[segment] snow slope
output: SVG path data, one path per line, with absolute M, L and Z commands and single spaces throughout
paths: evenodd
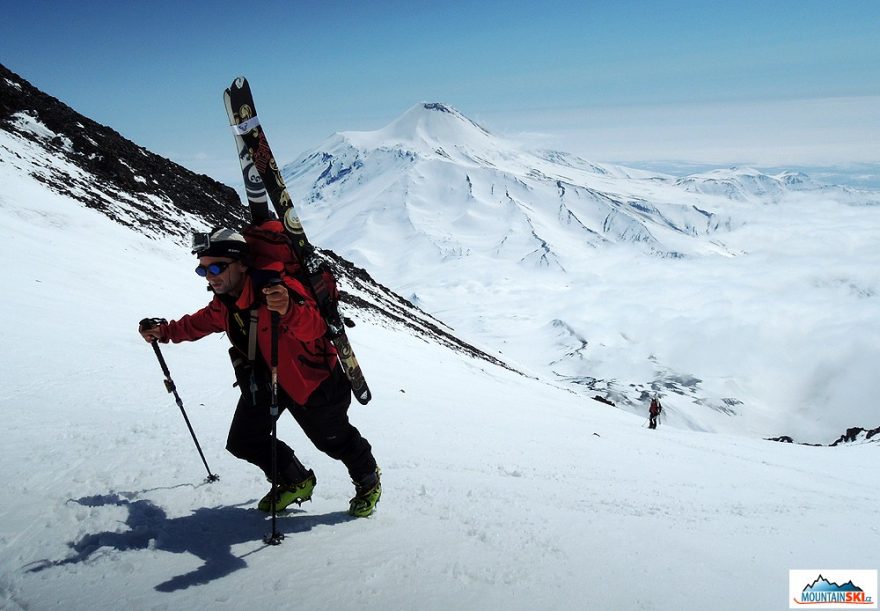
M 476 360 L 366 316 L 350 334 L 376 397 L 368 407 L 353 406 L 352 419 L 372 443 L 383 470 L 384 495 L 377 513 L 369 519 L 351 520 L 344 513 L 352 488 L 342 467 L 316 452 L 286 417 L 278 431 L 316 471 L 319 482 L 314 501 L 279 518 L 286 540 L 276 548 L 261 543 L 270 524 L 254 507 L 267 485 L 255 469 L 222 451 L 236 394 L 222 336 L 162 349 L 217 483 L 203 484 L 205 472 L 151 351 L 135 331 L 141 316 L 178 316 L 208 301 L 189 252 L 170 238 L 151 238 L 123 227 L 23 175 L 4 157 L 0 159 L 0 245 L 4 285 L 0 404 L 6 429 L 0 473 L 0 607 L 7 609 L 146 609 L 287 607 L 313 610 L 378 609 L 785 609 L 789 569 L 809 567 L 879 568 L 880 494 L 874 484 L 877 443 L 863 443 L 834 448 L 796 446 L 667 426 L 647 431 L 644 420 L 564 388 Z M 847 275 L 823 288 L 829 298 L 854 291 Z M 871 340 L 870 318 L 846 328 Z M 827 217 L 851 226 L 838 207 L 828 205 Z M 462 283 L 449 282 L 454 295 L 465 295 Z M 759 376 L 761 361 L 743 364 Z M 861 253 L 858 235 L 851 246 Z
M 373 275 L 489 351 L 499 352 L 537 373 L 601 394 L 632 413 L 644 413 L 649 393 L 665 395 L 671 424 L 689 429 L 766 436 L 790 435 L 802 441 L 830 443 L 851 426 L 877 427 L 873 372 L 880 370 L 880 249 L 880 194 L 817 183 L 804 175 L 783 172 L 773 177 L 749 168 L 733 168 L 680 178 L 594 163 L 559 152 L 529 152 L 491 133 L 444 104 L 418 104 L 380 131 L 339 133 L 285 168 L 290 188 L 314 239 L 370 270 Z

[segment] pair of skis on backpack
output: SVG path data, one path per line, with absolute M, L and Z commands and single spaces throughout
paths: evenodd
M 350 382 L 354 396 L 362 405 L 369 402 L 371 394 L 345 331 L 345 322 L 338 309 L 338 294 L 327 263 L 320 257 L 306 235 L 259 121 L 248 82 L 244 77 L 238 77 L 224 93 L 224 101 L 238 150 L 252 224 L 260 225 L 272 218 L 268 208 L 271 203 L 284 229 L 284 234 L 289 240 L 291 250 L 303 268 L 307 287 L 315 297 L 319 310 L 327 325 L 329 338 L 336 348 L 344 371 Z

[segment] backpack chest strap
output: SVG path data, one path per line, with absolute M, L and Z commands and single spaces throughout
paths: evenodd
M 252 363 L 256 360 L 257 344 L 258 322 L 258 310 L 255 308 L 250 310 L 250 324 L 248 334 L 248 360 Z

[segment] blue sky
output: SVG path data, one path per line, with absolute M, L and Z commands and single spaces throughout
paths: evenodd
M 535 146 L 564 149 L 597 161 L 815 166 L 880 166 L 874 142 L 880 141 L 880 4 L 877 0 L 733 2 L 433 2 L 411 1 L 341 2 L 213 1 L 75 2 L 34 0 L 24 3 L 1 0 L 0 61 L 43 90 L 155 152 L 230 183 L 236 180 L 236 162 L 221 100 L 222 89 L 239 73 L 248 77 L 278 160 L 289 161 L 336 131 L 379 129 L 419 101 L 445 101 L 493 131 Z

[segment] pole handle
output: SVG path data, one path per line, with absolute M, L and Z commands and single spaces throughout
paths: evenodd
M 278 396 L 278 353 L 280 316 L 278 312 L 273 310 L 271 313 L 271 353 L 270 357 L 271 375 L 271 392 L 270 415 L 275 418 L 279 415 Z

